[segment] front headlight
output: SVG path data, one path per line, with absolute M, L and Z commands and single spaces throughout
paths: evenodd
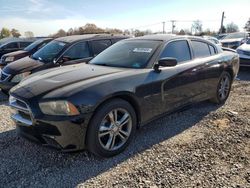
M 13 56 L 9 56 L 5 58 L 5 62 L 10 62 L 14 61 L 14 57 Z
M 67 101 L 53 101 L 51 102 L 43 102 L 39 103 L 40 108 L 43 113 L 49 115 L 67 116 L 71 116 L 78 115 L 80 114 L 76 107 L 71 103 Z
M 23 79 L 29 75 L 30 73 L 31 72 L 27 72 L 23 73 L 16 75 L 12 78 L 11 82 L 18 83 Z

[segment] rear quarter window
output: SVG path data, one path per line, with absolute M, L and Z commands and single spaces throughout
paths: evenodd
M 24 48 L 31 44 L 33 42 L 20 42 L 20 48 Z
M 215 47 L 211 45 L 209 45 L 209 47 L 211 55 L 213 55 L 217 54 Z
M 208 44 L 204 42 L 196 41 L 191 41 L 192 46 L 195 58 L 198 58 L 207 57 L 211 55 L 210 52 L 210 48 Z

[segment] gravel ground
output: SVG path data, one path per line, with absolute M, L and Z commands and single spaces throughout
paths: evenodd
M 109 159 L 101 159 L 93 156 L 87 152 L 70 153 L 64 153 L 32 143 L 16 135 L 14 124 L 9 118 L 10 110 L 6 102 L 0 102 L 0 178 L 0 187 L 98 187 L 218 187 L 250 187 L 250 82 L 250 69 L 240 70 L 239 80 L 234 83 L 233 90 L 226 104 L 222 106 L 218 106 L 205 102 L 200 103 L 195 105 L 189 109 L 162 118 L 152 122 L 138 131 L 136 137 L 125 152 L 119 155 Z M 7 100 L 0 97 L 0 101 Z

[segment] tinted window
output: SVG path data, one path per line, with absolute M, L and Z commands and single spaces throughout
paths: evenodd
M 18 48 L 18 43 L 16 42 L 12 42 L 14 43 L 10 43 L 6 45 L 6 48 L 13 49 Z
M 109 40 L 100 40 L 96 41 L 92 41 L 92 47 L 94 55 L 97 55 L 98 54 L 110 46 L 111 46 L 111 41 Z
M 34 49 L 43 42 L 42 38 L 41 40 L 37 40 L 29 45 L 23 50 L 27 51 L 30 51 Z
M 160 58 L 168 57 L 172 57 L 177 59 L 178 62 L 181 62 L 191 60 L 191 56 L 189 47 L 188 42 L 183 40 L 184 41 L 175 41 L 168 44 L 165 48 L 161 54 Z
M 228 34 L 228 35 L 223 38 L 225 39 L 230 39 L 239 38 L 243 38 L 247 37 L 247 33 L 230 33 L 232 34 Z
M 90 55 L 88 45 L 86 42 L 80 42 L 82 43 L 78 43 L 74 45 L 67 51 L 66 52 L 63 56 L 66 56 L 70 58 L 71 60 L 85 58 L 90 57 Z
M 53 61 L 53 60 L 64 48 L 66 44 L 66 43 L 60 41 L 54 40 L 49 43 L 32 55 L 32 58 L 35 59 L 45 62 L 49 62 Z
M 30 45 L 32 43 L 30 42 L 20 42 L 20 48 L 24 48 Z
M 203 42 L 195 41 L 191 41 L 194 53 L 194 56 L 197 58 L 210 56 L 210 50 L 208 44 Z
M 121 40 L 126 39 L 124 38 L 115 38 L 111 40 L 113 41 L 112 42 L 113 44 Z
M 118 42 L 112 46 L 95 57 L 90 63 L 91 64 L 92 64 L 115 67 L 138 68 L 144 68 L 148 63 L 148 62 L 155 51 L 160 44 L 161 43 L 157 41 L 137 40 L 128 41 L 125 40 Z
M 210 45 L 209 46 L 211 55 L 217 54 L 216 53 L 216 51 L 214 47 Z

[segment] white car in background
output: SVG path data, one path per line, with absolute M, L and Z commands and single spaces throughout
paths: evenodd
M 222 43 L 216 38 L 211 36 L 203 36 L 203 38 L 212 42 L 213 43 L 222 47 Z
M 239 55 L 240 59 L 240 66 L 249 66 L 250 68 L 250 39 L 248 39 L 247 42 L 238 47 L 237 50 L 236 50 Z
M 229 48 L 236 49 L 241 45 L 244 43 L 245 43 L 249 36 L 248 33 L 244 32 L 234 32 L 236 33 L 231 33 L 229 34 L 221 40 L 219 41 L 221 42 L 223 47 Z

